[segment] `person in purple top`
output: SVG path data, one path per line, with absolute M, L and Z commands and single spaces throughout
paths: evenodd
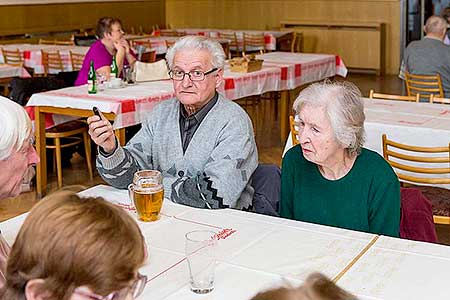
M 98 21 L 96 31 L 97 41 L 92 44 L 86 55 L 76 81 L 75 82 L 75 86 L 86 84 L 91 61 L 93 61 L 95 69 L 98 75 L 104 76 L 106 80 L 109 80 L 111 70 L 110 66 L 113 58 L 115 55 L 119 73 L 120 74 L 124 65 L 131 65 L 135 63 L 136 59 L 133 52 L 124 37 L 124 33 L 122 29 L 121 20 L 109 17 L 103 17 Z

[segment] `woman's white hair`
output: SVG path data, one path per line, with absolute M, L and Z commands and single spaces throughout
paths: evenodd
M 325 108 L 326 114 L 330 121 L 331 125 L 336 141 L 351 155 L 359 154 L 364 143 L 364 123 L 365 119 L 364 106 L 360 90 L 352 83 L 343 81 L 339 82 L 333 82 L 326 80 L 319 83 L 315 83 L 309 86 L 300 93 L 293 105 L 294 110 L 298 115 L 303 106 L 321 107 Z
M 187 49 L 192 49 L 196 50 L 205 49 L 211 54 L 212 60 L 211 62 L 214 68 L 222 69 L 224 66 L 226 57 L 223 49 L 219 42 L 202 36 L 185 36 L 178 40 L 173 46 L 169 48 L 166 54 L 166 60 L 170 69 L 172 69 L 173 64 L 173 60 L 177 51 Z
M 11 100 L 7 98 L 0 96 L 0 160 L 5 160 L 15 151 L 20 150 L 29 137 L 32 131 L 32 123 L 27 113 L 24 108 Z

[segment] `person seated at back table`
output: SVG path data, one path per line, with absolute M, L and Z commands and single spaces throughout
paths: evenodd
M 0 200 L 13 197 L 19 196 L 22 181 L 29 167 L 39 162 L 39 157 L 33 145 L 33 139 L 32 124 L 30 119 L 23 107 L 7 98 L 0 96 L 0 191 Z M 6 262 L 9 251 L 9 247 L 0 232 L 0 289 L 4 283 L 4 276 L 6 269 Z
M 216 91 L 223 80 L 225 57 L 224 51 L 218 42 L 201 36 L 188 36 L 178 40 L 168 51 L 166 56 L 170 71 L 176 98 L 161 102 L 150 112 L 140 131 L 123 147 L 119 146 L 113 132 L 111 124 L 105 119 L 94 116 L 88 118 L 89 132 L 94 142 L 100 146 L 100 153 L 97 159 L 97 167 L 102 178 L 114 187 L 125 188 L 131 183 L 135 172 L 142 169 L 154 169 L 162 171 L 165 196 L 175 202 L 195 207 L 212 209 L 225 208 L 249 209 L 252 205 L 253 189 L 250 184 L 250 178 L 258 163 L 257 153 L 251 121 L 245 111 L 237 104 L 225 98 Z
M 404 70 L 412 74 L 425 75 L 434 75 L 439 74 L 441 78 L 445 97 L 450 97 L 450 46 L 445 45 L 443 41 L 447 30 L 447 21 L 443 18 L 439 16 L 432 16 L 427 19 L 424 29 L 426 36 L 420 40 L 411 42 L 405 50 L 404 57 Z
M 254 296 L 251 300 L 358 300 L 355 296 L 342 289 L 325 276 L 319 273 L 313 273 L 307 277 L 303 285 L 296 288 L 281 287 L 261 292 Z
M 39 299 L 58 300 L 62 299 L 75 300 L 104 299 L 124 300 L 135 299 L 142 291 L 146 283 L 146 277 L 138 273 L 138 269 L 144 264 L 146 256 L 145 242 L 137 224 L 131 216 L 120 208 L 100 198 L 89 197 L 81 198 L 72 192 L 65 191 L 48 196 L 40 201 L 32 209 L 21 228 L 12 247 L 8 262 L 5 287 L 0 291 L 0 299 L 17 300 L 35 300 Z
M 115 56 L 118 69 L 118 74 L 121 74 L 124 65 L 132 65 L 135 63 L 136 59 L 133 52 L 124 37 L 124 33 L 122 29 L 121 20 L 108 17 L 103 17 L 97 22 L 96 35 L 98 40 L 91 45 L 85 57 L 77 78 L 75 82 L 75 86 L 86 84 L 90 67 L 90 62 L 93 61 L 96 72 L 107 80 L 109 80 L 111 71 L 111 64 L 114 56 Z
M 400 186 L 396 175 L 388 163 L 377 153 L 362 147 L 364 140 L 364 126 L 365 114 L 360 92 L 357 87 L 348 82 L 326 82 L 312 84 L 301 92 L 293 105 L 298 121 L 300 144 L 290 149 L 283 158 L 280 209 L 280 215 L 286 218 L 391 236 L 399 237 L 400 213 Z

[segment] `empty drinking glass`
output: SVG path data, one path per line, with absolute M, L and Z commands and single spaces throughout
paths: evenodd
M 212 231 L 204 230 L 190 231 L 185 235 L 186 239 L 186 255 L 188 263 L 191 290 L 195 293 L 204 294 L 211 292 L 214 288 L 214 273 L 216 261 L 215 255 L 217 244 L 217 238 L 215 237 L 216 233 Z

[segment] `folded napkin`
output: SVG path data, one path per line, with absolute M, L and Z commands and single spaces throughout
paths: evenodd
M 147 63 L 136 61 L 135 65 L 136 75 L 136 82 L 149 81 L 153 81 L 169 79 L 168 70 L 167 65 L 165 60 L 160 60 L 154 63 Z

